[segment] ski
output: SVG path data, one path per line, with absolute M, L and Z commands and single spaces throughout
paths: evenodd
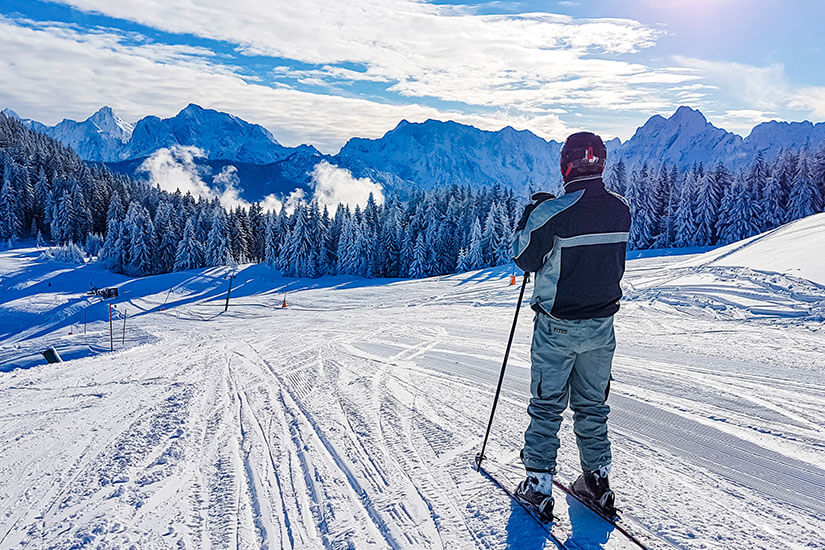
M 554 480 L 554 492 L 562 492 L 555 497 L 554 520 L 549 523 L 543 522 L 537 511 L 530 503 L 522 501 L 516 496 L 514 476 L 520 476 L 523 471 L 514 464 L 503 465 L 486 459 L 478 470 L 485 478 L 506 494 L 538 524 L 547 538 L 558 548 L 568 550 L 590 549 L 597 548 L 601 550 L 647 550 L 647 546 L 620 517 L 612 518 L 576 494 L 566 485 Z M 478 457 L 473 466 L 478 467 Z
M 577 500 L 605 521 L 609 523 L 630 541 L 643 550 L 648 550 L 648 547 L 621 523 L 621 519 L 618 512 L 612 516 L 608 514 L 589 500 L 580 496 L 565 485 L 554 479 L 553 484 L 566 494 Z
M 535 507 L 519 498 L 515 494 L 505 483 L 503 483 L 480 463 L 479 456 L 475 460 L 475 465 L 480 473 L 481 473 L 490 481 L 520 506 L 536 523 L 545 533 L 548 539 L 553 543 L 561 550 L 568 550 L 568 548 L 552 531 L 551 524 L 542 520 L 538 511 Z

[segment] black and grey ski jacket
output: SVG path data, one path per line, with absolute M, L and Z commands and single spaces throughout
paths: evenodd
M 606 190 L 600 175 L 576 178 L 567 183 L 564 196 L 538 202 L 527 219 L 524 227 L 516 232 L 513 245 L 514 262 L 526 272 L 535 272 L 534 291 L 531 303 L 534 308 L 561 319 L 586 319 L 612 316 L 618 311 L 621 295 L 620 281 L 624 273 L 626 248 L 631 219 L 627 201 L 621 196 Z

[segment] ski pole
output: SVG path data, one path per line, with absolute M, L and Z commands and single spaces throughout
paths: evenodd
M 502 364 L 497 387 L 481 451 L 476 457 L 477 467 L 477 472 L 480 471 L 481 463 L 483 459 L 495 412 L 500 395 L 507 363 L 517 323 L 518 317 L 526 286 L 529 279 L 529 273 L 524 273 L 521 287 L 514 317 L 510 332 L 509 338 Z

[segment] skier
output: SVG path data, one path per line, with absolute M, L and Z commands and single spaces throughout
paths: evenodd
M 624 198 L 607 190 L 602 180 L 607 152 L 602 139 L 593 133 L 579 132 L 568 137 L 561 151 L 561 168 L 565 193 L 557 198 L 547 193 L 536 193 L 525 209 L 516 231 L 513 249 L 515 263 L 527 273 L 535 272 L 534 290 L 531 302 L 535 315 L 531 352 L 531 397 L 528 408 L 530 422 L 525 434 L 522 458 L 527 478 L 516 488 L 516 495 L 536 507 L 543 519 L 552 519 L 552 479 L 556 472 L 556 457 L 559 446 L 558 434 L 563 412 L 569 403 L 572 410 L 582 472 L 571 488 L 574 492 L 609 515 L 615 514 L 614 495 L 609 486 L 608 477 L 611 467 L 611 454 L 607 431 L 608 396 L 615 343 L 613 316 L 618 310 L 621 296 L 620 281 L 624 273 L 626 247 L 631 220 L 628 204 Z

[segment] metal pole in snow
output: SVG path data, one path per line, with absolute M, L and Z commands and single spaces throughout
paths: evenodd
M 530 276 L 525 272 L 523 278 L 512 326 L 501 369 L 497 387 L 481 451 L 476 457 L 477 471 L 480 471 L 481 463 L 485 457 L 484 454 L 494 417 L 501 390 L 505 372 L 516 327 L 519 313 L 526 286 Z
M 86 323 L 87 314 L 86 307 L 84 310 L 84 335 L 86 335 L 86 329 L 87 321 Z
M 127 311 L 125 307 L 124 309 L 123 315 L 124 317 L 123 322 L 122 341 L 122 345 L 125 345 L 125 339 L 126 319 L 126 313 Z
M 228 309 L 229 302 L 232 285 L 232 280 L 233 282 L 234 275 L 230 275 L 229 280 L 229 284 L 226 297 L 225 308 L 224 312 L 226 312 Z
M 110 335 L 110 351 L 113 351 L 113 335 L 112 314 L 112 308 L 111 303 L 108 304 L 109 309 L 109 313 Z

